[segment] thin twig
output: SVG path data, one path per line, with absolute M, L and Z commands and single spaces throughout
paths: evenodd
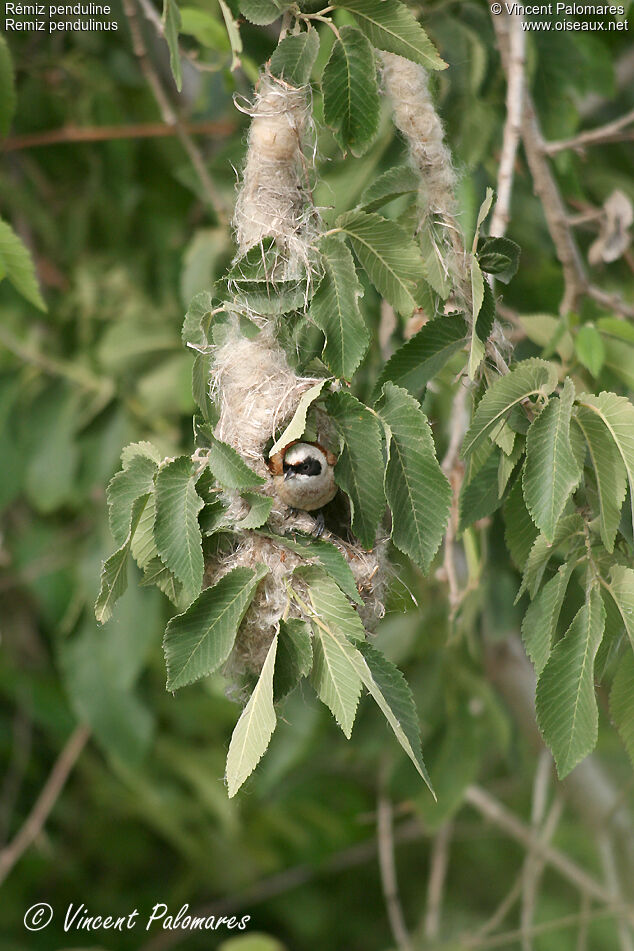
M 510 217 L 510 209 L 514 170 L 521 132 L 524 96 L 525 43 L 525 33 L 522 27 L 522 17 L 519 12 L 513 16 L 505 19 L 504 26 L 508 28 L 508 66 L 506 100 L 506 117 L 504 127 L 502 149 L 499 166 L 497 185 L 497 199 L 491 221 L 490 230 L 491 236 L 504 236 Z
M 520 820 L 509 810 L 482 788 L 473 785 L 466 788 L 465 801 L 507 834 L 522 844 L 525 848 L 532 849 L 555 869 L 568 881 L 581 891 L 586 891 L 589 895 L 606 904 L 613 904 L 613 899 L 609 890 L 566 855 L 557 849 L 540 841 L 533 831 Z M 634 908 L 625 908 L 630 919 L 634 920 Z
M 178 135 L 175 125 L 155 122 L 125 125 L 86 127 L 67 126 L 47 131 L 14 136 L 6 140 L 2 145 L 2 150 L 7 152 L 54 145 L 98 142 L 116 140 L 169 137 Z M 236 128 L 236 124 L 228 120 L 208 120 L 182 124 L 185 131 L 190 135 L 202 135 L 218 137 L 230 135 Z
M 379 865 L 384 898 L 389 921 L 393 936 L 398 948 L 404 951 L 414 951 L 406 925 L 399 896 L 395 859 L 393 826 L 392 803 L 385 793 L 379 792 L 377 804 L 377 841 Z
M 548 142 L 544 144 L 544 150 L 549 155 L 553 155 L 565 149 L 579 150 L 589 145 L 603 144 L 611 140 L 629 125 L 634 124 L 634 109 L 625 115 L 602 126 L 589 130 L 567 139 Z
M 543 863 L 532 850 L 527 855 L 524 863 L 522 891 L 522 902 L 520 923 L 523 934 L 522 941 L 522 951 L 531 951 L 529 934 L 533 923 L 539 878 Z M 531 811 L 531 825 L 538 835 L 545 815 L 547 800 L 547 794 L 552 772 L 552 758 L 548 750 L 544 749 L 539 752 L 533 787 Z
M 440 930 L 442 903 L 449 861 L 449 848 L 453 831 L 453 823 L 447 820 L 440 828 L 433 840 L 431 852 L 424 931 L 426 939 L 434 940 L 438 938 Z
M 173 108 L 166 94 L 159 77 L 153 66 L 146 47 L 133 0 L 123 0 L 123 7 L 129 25 L 134 51 L 144 76 L 159 108 L 164 122 L 173 127 L 197 174 L 208 202 L 221 224 L 227 224 L 228 216 L 223 201 L 210 178 L 201 153 Z
M 41 832 L 65 784 L 90 735 L 90 728 L 80 724 L 72 733 L 55 763 L 28 817 L 10 844 L 0 852 L 0 885 L 4 881 L 16 863 Z
M 454 618 L 463 597 L 459 582 L 455 561 L 455 541 L 458 528 L 458 514 L 459 496 L 465 469 L 459 459 L 460 448 L 469 424 L 469 418 L 466 405 L 468 391 L 466 385 L 460 379 L 452 405 L 450 439 L 449 444 L 441 465 L 443 471 L 450 481 L 452 492 L 452 502 L 450 516 L 444 541 L 443 579 L 448 584 L 449 590 L 450 618 Z
M 612 907 L 597 910 L 590 913 L 583 911 L 532 926 L 530 937 L 535 937 L 553 931 L 576 926 L 588 920 L 595 920 L 619 915 L 628 910 L 626 906 L 610 906 Z M 521 936 L 521 930 L 513 930 L 496 936 L 483 938 L 473 937 L 462 938 L 463 948 L 474 948 L 491 949 L 515 944 Z
M 613 839 L 607 831 L 601 831 L 597 837 L 597 843 L 605 876 L 606 884 L 615 902 L 623 901 L 623 893 L 619 877 Z M 631 935 L 625 920 L 621 917 L 617 923 L 620 947 L 620 951 L 634 951 Z

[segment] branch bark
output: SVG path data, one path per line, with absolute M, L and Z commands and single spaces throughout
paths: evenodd
M 2 146 L 3 151 L 8 152 L 52 145 L 107 141 L 125 139 L 136 139 L 174 136 L 178 134 L 177 128 L 172 124 L 156 122 L 113 126 L 79 127 L 69 126 L 40 132 L 9 137 Z M 236 128 L 235 124 L 226 120 L 215 120 L 189 123 L 183 123 L 183 128 L 188 135 L 202 135 L 220 137 L 230 135 Z

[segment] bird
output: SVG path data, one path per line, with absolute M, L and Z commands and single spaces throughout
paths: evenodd
M 317 443 L 294 441 L 269 458 L 268 467 L 274 477 L 275 491 L 280 500 L 292 509 L 313 512 L 328 504 L 335 496 L 338 488 L 335 482 L 333 469 L 337 460 L 334 454 Z M 323 513 L 317 516 L 318 535 L 322 534 L 324 527 Z

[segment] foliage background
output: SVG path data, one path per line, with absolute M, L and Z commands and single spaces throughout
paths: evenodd
M 453 816 L 439 947 L 469 947 L 458 938 L 484 924 L 521 872 L 526 850 L 463 803 L 464 790 L 476 781 L 530 825 L 538 754 L 527 730 L 506 705 L 494 666 L 520 630 L 521 610 L 512 606 L 519 579 L 505 552 L 500 514 L 480 531 L 482 554 L 458 633 L 449 637 L 445 584 L 432 573 L 426 578 L 405 565 L 398 566 L 379 645 L 406 672 L 420 710 L 426 758 L 440 801 L 433 804 L 369 703 L 364 705 L 349 744 L 309 693 L 291 695 L 267 757 L 240 797 L 228 802 L 222 780 L 226 747 L 237 712 L 216 675 L 173 697 L 167 693 L 160 639 L 170 608 L 158 591 L 130 586 L 109 626 L 99 630 L 92 613 L 101 562 L 110 551 L 104 491 L 126 442 L 151 438 L 167 455 L 188 450 L 191 440 L 191 357 L 180 345 L 181 318 L 193 293 L 209 287 L 231 258 L 231 242 L 177 137 L 10 147 L 1 158 L 0 210 L 33 253 L 49 311 L 40 314 L 5 281 L 0 285 L 0 500 L 1 722 L 0 843 L 9 841 L 22 824 L 76 723 L 87 723 L 92 733 L 45 828 L 2 885 L 0 925 L 3 947 L 15 951 L 72 947 L 139 948 L 140 935 L 63 935 L 58 921 L 69 902 L 84 902 L 93 913 L 124 914 L 164 900 L 175 913 L 185 901 L 196 907 L 216 903 L 252 916 L 252 925 L 295 951 L 321 946 L 336 950 L 393 948 L 376 856 L 377 795 L 394 803 L 400 895 L 406 918 L 423 948 L 429 876 Z M 125 11 L 114 4 L 117 33 L 47 36 L 11 34 L 8 39 L 16 73 L 17 106 L 11 137 L 65 127 L 132 126 L 162 120 L 131 45 Z M 450 68 L 435 79 L 439 106 L 461 178 L 461 222 L 469 234 L 487 185 L 495 185 L 504 117 L 505 83 L 486 4 L 437 0 L 424 6 L 424 24 Z M 233 106 L 232 93 L 248 94 L 257 68 L 274 50 L 278 29 L 241 24 L 243 68 L 230 72 L 231 56 L 218 7 L 200 2 L 208 28 L 181 41 L 207 68 L 184 61 L 183 93 L 174 93 L 166 47 L 150 23 L 142 26 L 152 61 L 174 107 L 187 122 L 216 121 L 215 133 L 197 139 L 218 196 L 229 209 L 243 155 L 246 120 Z M 626 33 L 533 33 L 528 38 L 528 77 L 546 139 L 562 139 L 628 112 L 634 106 L 631 41 Z M 523 246 L 521 270 L 503 295 L 507 308 L 557 318 L 564 283 L 523 155 L 519 155 L 508 235 Z M 617 187 L 634 200 L 630 143 L 618 140 L 581 153 L 565 149 L 553 163 L 571 214 L 599 207 Z M 342 158 L 330 133 L 320 133 L 317 204 L 342 211 L 354 205 L 365 186 L 404 152 L 385 109 L 378 138 L 363 158 Z M 606 877 L 598 830 L 566 801 L 553 842 L 601 881 Z M 632 771 L 600 695 L 602 718 L 597 757 L 619 792 L 620 807 L 632 801 Z M 538 890 L 535 923 L 577 913 L 584 903 L 578 892 L 547 867 Z M 356 384 L 361 399 L 370 391 L 390 343 L 381 345 L 381 301 L 368 285 L 363 304 L 375 341 Z M 449 438 L 452 382 L 451 364 L 425 402 L 441 455 Z M 622 391 L 632 383 L 632 348 L 624 343 L 596 371 L 598 385 Z M 592 274 L 606 289 L 628 293 L 633 259 L 627 255 Z M 21 925 L 25 910 L 42 899 L 59 912 L 51 929 L 29 935 Z M 611 951 L 623 937 L 605 916 L 589 924 L 588 948 Z M 576 949 L 577 926 L 534 938 L 538 951 Z M 516 356 L 540 355 L 544 348 L 518 328 Z M 572 323 L 592 324 L 600 312 L 586 299 Z M 181 943 L 188 948 L 216 947 L 223 938 L 191 936 Z M 327 29 L 313 75 L 318 80 L 329 52 Z M 596 235 L 591 225 L 576 232 L 584 253 Z M 513 909 L 505 925 L 516 928 L 519 914 Z

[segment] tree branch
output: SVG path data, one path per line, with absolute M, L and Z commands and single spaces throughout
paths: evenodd
M 67 126 L 47 131 L 14 136 L 6 140 L 2 146 L 2 150 L 7 152 L 60 144 L 69 144 L 127 139 L 136 139 L 174 136 L 178 134 L 177 128 L 172 124 L 160 123 L 141 123 L 137 124 L 110 126 L 82 127 Z M 235 131 L 235 124 L 227 120 L 210 120 L 181 124 L 188 135 L 228 136 Z
M 394 846 L 392 804 L 387 796 L 382 792 L 378 796 L 377 809 L 377 838 L 378 854 L 381 880 L 385 903 L 392 932 L 397 947 L 403 951 L 414 951 L 404 918 L 398 891 Z
M 510 217 L 510 209 L 514 170 L 517 151 L 521 134 L 524 98 L 525 38 L 521 14 L 517 13 L 513 16 L 502 20 L 499 28 L 506 31 L 508 47 L 508 66 L 506 100 L 506 117 L 504 127 L 502 149 L 499 166 L 496 192 L 497 198 L 490 226 L 490 236 L 504 236 Z
M 449 848 L 453 831 L 453 823 L 447 820 L 440 828 L 433 841 L 431 852 L 424 931 L 425 937 L 431 940 L 435 940 L 439 937 L 442 901 L 449 861 Z
M 90 735 L 90 729 L 81 724 L 74 730 L 59 756 L 28 817 L 10 844 L 0 852 L 0 886 L 7 877 L 13 867 L 41 832 L 68 778 Z
M 567 149 L 580 150 L 589 145 L 601 144 L 621 138 L 634 139 L 634 131 L 624 136 L 619 135 L 623 129 L 634 123 L 634 109 L 625 115 L 602 126 L 581 133 L 576 136 L 562 140 L 557 140 L 545 143 L 544 150 L 550 156 Z

